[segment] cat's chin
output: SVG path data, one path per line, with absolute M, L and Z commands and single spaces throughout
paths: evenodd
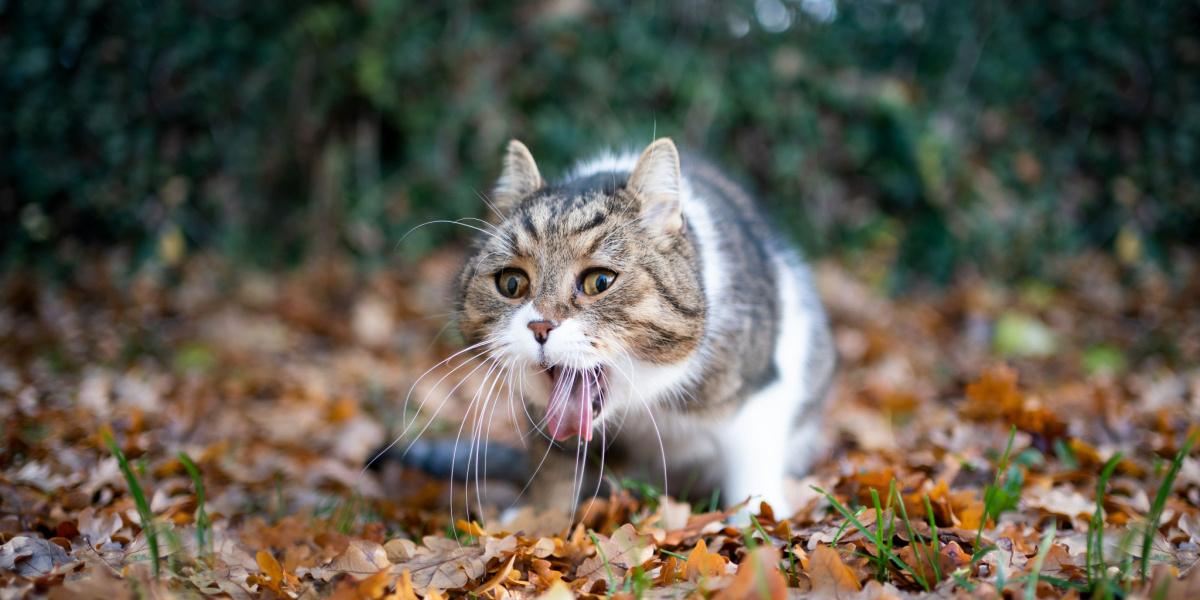
M 607 401 L 609 388 L 606 369 L 601 366 L 579 369 L 562 365 L 553 365 L 547 368 L 546 373 L 550 379 L 550 395 L 546 411 L 547 432 L 557 441 L 563 441 L 577 435 L 584 441 L 591 441 L 593 434 L 594 426 L 598 421 Z

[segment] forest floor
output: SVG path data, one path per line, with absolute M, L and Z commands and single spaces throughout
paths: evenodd
M 277 276 L 233 271 L 214 259 L 194 258 L 177 269 L 143 268 L 133 275 L 115 258 L 79 269 L 70 284 L 12 275 L 0 288 L 0 599 L 33 595 L 118 598 L 183 596 L 392 598 L 487 597 L 789 597 L 885 598 L 919 596 L 1200 598 L 1200 451 L 1193 442 L 1200 426 L 1200 262 L 1182 256 L 1170 278 L 1148 267 L 1122 267 L 1100 257 L 1079 257 L 1055 266 L 1057 284 L 1034 281 L 1002 287 L 968 276 L 947 289 L 914 291 L 894 299 L 880 292 L 884 267 L 867 261 L 817 265 L 817 280 L 833 318 L 841 365 L 829 412 L 832 451 L 806 479 L 790 482 L 797 513 L 789 517 L 760 506 L 749 527 L 740 527 L 710 499 L 675 500 L 634 482 L 580 510 L 582 521 L 524 510 L 501 521 L 505 500 L 468 518 L 462 502 L 476 492 L 397 467 L 363 473 L 363 464 L 407 422 L 432 416 L 432 410 L 404 412 L 404 397 L 450 398 L 425 436 L 454 435 L 482 378 L 477 371 L 457 389 L 436 382 L 455 365 L 435 366 L 458 348 L 447 322 L 446 290 L 459 256 L 448 250 L 411 267 L 363 278 L 336 261 Z M 493 441 L 519 443 L 507 422 L 489 428 Z M 490 482 L 488 498 L 514 498 L 501 482 Z

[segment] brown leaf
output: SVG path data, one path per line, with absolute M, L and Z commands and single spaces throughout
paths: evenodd
M 822 597 L 841 597 L 860 590 L 861 586 L 857 577 L 854 573 L 843 561 L 839 553 L 834 549 L 826 545 L 819 545 L 810 553 L 805 570 L 811 581 L 813 594 Z
M 399 571 L 410 571 L 415 589 L 424 590 L 432 588 L 443 590 L 461 588 L 485 575 L 488 560 L 514 552 L 516 548 L 516 538 L 512 536 L 501 538 L 484 538 L 479 544 L 463 545 L 455 540 L 428 535 L 424 540 L 424 547 L 418 549 L 416 555 L 395 567 Z
M 282 593 L 283 577 L 282 567 L 272 554 L 263 550 L 256 552 L 256 561 L 265 578 L 262 583 L 277 593 Z
M 725 575 L 725 566 L 728 561 L 725 557 L 719 554 L 708 552 L 706 543 L 702 538 L 688 555 L 686 563 L 686 573 L 689 580 L 696 581 L 702 578 L 717 577 Z
M 385 568 L 373 575 L 357 583 L 355 590 L 359 599 L 364 600 L 375 600 L 382 597 L 395 577 L 390 570 Z
M 625 570 L 642 564 L 654 556 L 654 545 L 651 537 L 639 534 L 631 524 L 626 523 L 609 538 L 597 534 L 599 542 L 596 555 L 585 560 L 576 571 L 577 578 L 593 581 L 606 579 L 609 569 L 618 577 L 623 577 Z
M 741 600 L 745 599 L 780 600 L 787 598 L 787 582 L 779 569 L 780 555 L 774 547 L 762 546 L 749 554 L 739 566 L 730 584 L 719 592 L 713 599 L 718 600 Z
M 943 579 L 947 578 L 955 569 L 970 563 L 970 557 L 955 540 L 944 544 L 939 544 L 936 555 L 932 545 L 924 542 L 913 542 L 898 552 L 898 557 L 907 564 L 932 586 Z M 933 568 L 935 558 L 937 562 L 938 569 Z M 936 576 L 940 574 L 941 578 Z
M 517 554 L 513 554 L 495 575 L 483 584 L 473 590 L 473 594 L 481 595 L 500 585 L 504 581 L 508 578 L 513 569 L 513 565 Z

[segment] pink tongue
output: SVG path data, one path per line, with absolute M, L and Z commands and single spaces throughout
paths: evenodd
M 591 400 L 592 388 L 595 384 L 590 381 L 585 385 L 585 378 L 582 372 L 564 368 L 557 378 L 551 396 L 547 412 L 547 423 L 549 432 L 556 441 L 562 441 L 579 434 L 586 441 L 590 441 L 592 436 L 592 421 Z

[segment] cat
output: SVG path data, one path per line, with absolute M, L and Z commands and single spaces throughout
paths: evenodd
M 509 141 L 489 204 L 497 216 L 480 231 L 457 279 L 456 320 L 465 341 L 487 352 L 495 373 L 525 401 L 536 441 L 529 457 L 536 469 L 528 491 L 534 505 L 572 509 L 583 494 L 588 448 L 602 459 L 606 468 L 672 492 L 694 494 L 717 487 L 726 506 L 761 498 L 782 515 L 792 510 L 783 490 L 786 475 L 804 473 L 822 448 L 821 414 L 837 362 L 827 319 L 808 272 L 797 252 L 784 243 L 746 192 L 709 163 L 680 153 L 670 138 L 660 138 L 639 154 L 604 155 L 581 163 L 559 182 L 546 182 L 528 148 L 518 140 Z
M 413 424 L 370 462 L 387 455 L 432 473 L 469 481 L 486 462 L 491 475 L 516 480 L 526 476 L 532 504 L 572 511 L 583 494 L 590 453 L 603 469 L 671 492 L 707 498 L 710 490 L 719 491 L 727 506 L 748 506 L 747 499 L 765 499 L 778 514 L 791 514 L 784 490 L 785 475 L 803 473 L 822 449 L 821 416 L 837 362 L 827 320 L 804 263 L 773 231 L 748 194 L 706 161 L 681 154 L 670 139 L 659 139 L 638 154 L 605 155 L 579 164 L 561 182 L 545 182 L 529 150 L 515 139 L 508 144 L 501 173 L 488 204 L 497 218 L 483 223 L 457 279 L 456 322 L 468 346 L 454 356 L 466 356 L 485 377 L 474 395 L 469 442 L 418 439 L 399 452 L 393 450 Z M 525 455 L 482 441 L 484 415 L 493 415 L 503 396 L 521 401 L 532 428 L 533 449 Z

